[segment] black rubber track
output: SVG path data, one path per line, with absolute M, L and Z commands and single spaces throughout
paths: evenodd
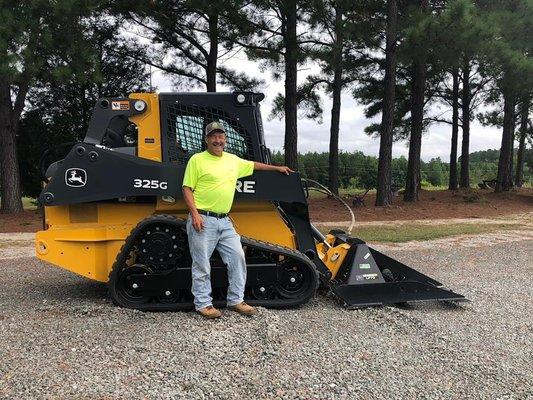
M 175 226 L 185 230 L 186 222 L 173 216 L 161 214 L 148 217 L 138 223 L 127 238 L 121 248 L 110 273 L 108 285 L 110 297 L 116 305 L 126 308 L 132 308 L 147 311 L 166 311 L 193 310 L 192 296 L 187 302 L 171 303 L 160 302 L 155 298 L 143 304 L 135 304 L 125 301 L 120 292 L 119 279 L 137 237 L 145 228 L 155 224 L 165 224 Z M 287 259 L 297 261 L 299 265 L 305 268 L 305 273 L 308 277 L 307 287 L 305 291 L 294 298 L 258 299 L 245 297 L 245 301 L 251 305 L 272 308 L 293 308 L 308 302 L 315 294 L 319 284 L 318 273 L 310 259 L 301 252 L 281 246 L 241 236 L 241 242 L 243 246 L 261 251 L 283 256 Z M 225 300 L 214 300 L 213 304 L 218 307 L 225 307 Z

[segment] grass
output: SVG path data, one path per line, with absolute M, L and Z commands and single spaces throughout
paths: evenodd
M 24 210 L 36 210 L 37 208 L 37 201 L 35 198 L 27 197 L 22 197 L 22 201 Z M 1 203 L 1 197 L 0 199 L 0 205 Z
M 36 199 L 28 197 L 23 197 L 22 200 L 24 209 L 27 210 L 33 210 L 37 209 Z
M 466 224 L 462 223 L 435 225 L 418 224 L 389 225 L 382 225 L 362 226 L 353 231 L 351 235 L 369 242 L 389 242 L 398 243 L 412 241 L 419 241 L 432 240 L 447 237 L 461 235 L 487 233 L 510 230 L 521 229 L 526 226 L 522 224 L 499 223 L 501 224 Z M 325 234 L 332 228 L 330 227 L 320 227 L 321 232 Z

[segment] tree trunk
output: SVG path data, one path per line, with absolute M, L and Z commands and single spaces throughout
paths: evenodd
M 377 187 L 376 206 L 385 206 L 392 203 L 392 181 L 391 167 L 394 121 L 395 87 L 396 83 L 396 36 L 397 16 L 398 12 L 396 0 L 387 0 L 386 50 L 383 107 L 381 124 Z
M 459 120 L 459 105 L 458 101 L 459 95 L 459 71 L 455 68 L 452 73 L 453 82 L 452 91 L 452 134 L 451 141 L 450 162 L 449 185 L 449 190 L 457 190 L 458 185 L 457 174 L 457 152 Z
M 423 118 L 426 70 L 425 57 L 421 55 L 415 58 L 413 64 L 411 94 L 412 101 L 411 112 L 411 132 L 410 136 L 408 166 L 405 190 L 404 201 L 418 201 L 418 193 L 420 182 L 420 162 L 421 144 L 423 128 Z
M 516 115 L 515 113 L 516 109 L 516 103 L 513 109 L 513 116 L 511 124 L 510 150 L 509 169 L 509 188 L 513 188 L 514 186 L 513 176 L 514 168 L 513 164 L 514 158 L 514 141 L 515 137 Z
M 217 65 L 218 55 L 218 14 L 214 13 L 209 15 L 209 36 L 210 42 L 208 60 L 207 58 L 206 77 L 206 88 L 207 92 L 216 92 Z
M 515 102 L 514 96 L 510 90 L 504 91 L 504 116 L 503 125 L 502 142 L 500 152 L 498 167 L 497 180 L 495 190 L 497 192 L 508 191 L 512 185 L 512 176 L 510 167 L 513 137 L 513 125 Z
M 2 84 L 0 90 L 0 163 L 1 166 L 0 171 L 2 185 L 0 194 L 1 196 L 1 204 L 0 213 L 15 213 L 23 211 L 19 169 L 17 156 L 16 139 L 16 135 L 17 125 L 13 123 L 11 108 L 10 88 L 8 84 Z
M 471 99 L 470 86 L 470 63 L 467 57 L 464 62 L 463 69 L 462 111 L 462 131 L 463 135 L 462 138 L 461 161 L 460 186 L 462 188 L 470 188 L 469 167 L 469 144 L 470 122 L 470 103 Z
M 285 160 L 285 164 L 293 169 L 297 169 L 297 64 L 298 60 L 297 25 L 297 13 L 296 0 L 289 0 L 285 2 L 286 13 L 284 43 L 285 45 L 285 98 L 284 102 L 285 124 L 285 138 L 284 142 Z
M 329 158 L 329 188 L 333 193 L 338 194 L 339 183 L 338 182 L 338 148 L 339 134 L 340 116 L 341 102 L 342 80 L 342 60 L 343 42 L 342 21 L 343 11 L 337 2 L 335 8 L 335 33 L 336 37 L 333 58 L 334 66 L 334 72 L 332 96 L 333 103 L 331 113 L 330 139 Z
M 518 187 L 522 187 L 523 181 L 524 154 L 525 148 L 525 141 L 527 133 L 528 115 L 529 113 L 530 99 L 526 97 L 523 101 L 521 109 L 520 132 L 519 145 L 517 155 L 517 159 L 515 181 L 515 185 Z

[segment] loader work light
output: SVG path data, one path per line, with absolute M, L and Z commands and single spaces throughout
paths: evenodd
M 135 100 L 134 107 L 136 111 L 140 112 L 144 111 L 146 107 L 146 103 L 145 102 L 141 100 L 137 100 L 136 102 Z

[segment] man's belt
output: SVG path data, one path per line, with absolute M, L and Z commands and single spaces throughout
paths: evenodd
M 221 219 L 221 218 L 225 218 L 230 214 L 224 213 L 217 213 L 209 211 L 201 210 L 197 210 L 199 214 L 215 217 Z

